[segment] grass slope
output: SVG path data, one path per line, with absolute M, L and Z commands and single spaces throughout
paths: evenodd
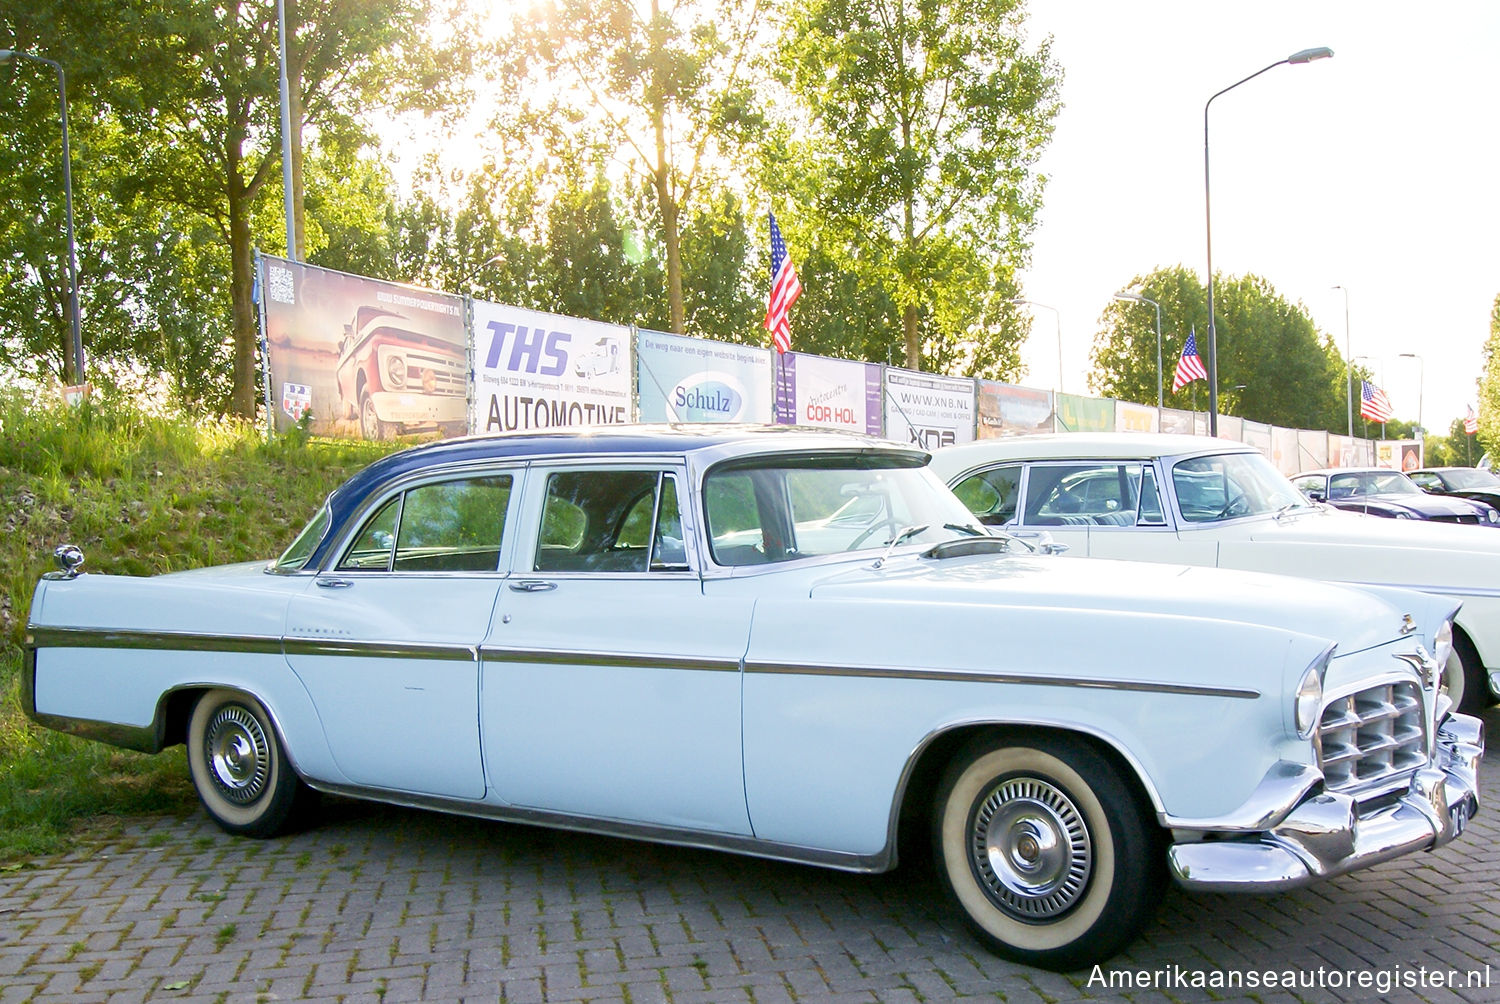
M 267 442 L 262 430 L 243 424 L 148 416 L 125 404 L 91 403 L 77 409 L 0 397 L 0 692 L 0 860 L 51 852 L 65 845 L 74 821 L 86 816 L 184 810 L 196 803 L 180 746 L 152 758 L 37 728 L 21 713 L 19 703 L 21 648 L 33 590 L 39 574 L 52 568 L 51 549 L 63 541 L 79 545 L 86 556 L 86 572 L 144 575 L 274 556 L 286 546 L 332 488 L 392 446 L 286 437 Z

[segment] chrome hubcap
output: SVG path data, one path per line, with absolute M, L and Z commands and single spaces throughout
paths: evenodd
M 215 786 L 226 799 L 242 805 L 252 802 L 263 793 L 268 781 L 270 769 L 270 753 L 268 740 L 259 722 L 245 709 L 235 704 L 220 709 L 209 722 L 205 735 L 205 752 Z
M 1023 777 L 1006 779 L 985 798 L 975 814 L 971 832 L 971 858 L 974 869 L 990 898 L 1005 911 L 1023 920 L 1045 920 L 1063 914 L 1081 898 L 1092 869 L 1092 851 L 1089 834 L 1075 805 L 1061 790 L 1041 779 Z

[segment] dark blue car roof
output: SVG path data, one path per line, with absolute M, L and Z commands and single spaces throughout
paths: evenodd
M 421 445 L 383 457 L 351 477 L 330 496 L 331 529 L 340 527 L 371 491 L 393 479 L 437 465 L 506 458 L 585 454 L 639 454 L 684 453 L 726 444 L 815 431 L 834 437 L 848 435 L 851 447 L 866 447 L 872 442 L 868 436 L 791 426 L 680 425 L 597 427 L 586 432 L 560 431 L 466 437 Z M 305 567 L 318 567 L 335 534 L 325 533 Z

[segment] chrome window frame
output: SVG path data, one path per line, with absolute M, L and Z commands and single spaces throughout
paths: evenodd
M 503 578 L 509 575 L 510 555 L 515 549 L 513 528 L 519 515 L 520 502 L 526 483 L 526 464 L 497 458 L 431 468 L 410 473 L 382 484 L 369 492 L 334 535 L 323 564 L 312 574 L 336 578 L 351 574 L 363 581 L 378 576 L 404 578 L 475 576 Z M 387 569 L 340 569 L 340 564 L 357 541 L 366 524 L 394 497 L 410 489 L 447 481 L 503 476 L 512 476 L 511 494 L 506 507 L 505 525 L 502 530 L 496 569 L 481 571 L 392 570 L 388 561 Z M 391 553 L 394 559 L 396 543 L 393 539 Z M 399 511 L 397 529 L 399 533 Z
M 693 508 L 685 499 L 686 471 L 682 456 L 665 454 L 577 455 L 531 460 L 527 465 L 528 476 L 523 509 L 524 524 L 517 527 L 517 542 L 510 556 L 512 574 L 520 577 L 550 580 L 698 580 L 703 566 L 698 556 L 698 543 Z M 548 480 L 553 474 L 568 472 L 629 471 L 657 474 L 657 484 L 646 570 L 637 571 L 607 570 L 536 570 L 534 566 L 539 546 Z M 685 568 L 653 569 L 649 565 L 655 542 L 655 520 L 664 478 L 669 474 L 677 481 L 679 516 L 682 522 Z

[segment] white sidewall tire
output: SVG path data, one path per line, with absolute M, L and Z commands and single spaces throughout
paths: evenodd
M 970 926 L 997 954 L 1033 965 L 1062 970 L 1081 968 L 1109 957 L 1128 943 L 1151 916 L 1165 882 L 1165 861 L 1157 838 L 1118 775 L 1103 758 L 1076 743 L 1041 740 L 1032 745 L 996 741 L 988 749 L 972 746 L 953 761 L 940 786 L 934 820 L 937 867 L 946 890 Z M 1071 801 L 1089 835 L 1090 876 L 1074 904 L 1054 920 L 1021 920 L 997 904 L 982 887 L 971 862 L 970 829 L 975 809 L 1006 777 L 1032 777 L 1054 786 Z M 1101 775 L 1092 782 L 1081 771 Z
M 269 836 L 281 831 L 286 825 L 300 781 L 292 774 L 282 745 L 270 717 L 260 703 L 247 694 L 227 689 L 215 689 L 204 694 L 194 707 L 187 734 L 187 750 L 190 774 L 200 800 L 209 814 L 221 828 L 234 835 Z M 249 714 L 264 735 L 267 751 L 267 775 L 260 793 L 248 803 L 238 803 L 225 796 L 215 784 L 206 739 L 211 722 L 220 711 L 235 705 Z

